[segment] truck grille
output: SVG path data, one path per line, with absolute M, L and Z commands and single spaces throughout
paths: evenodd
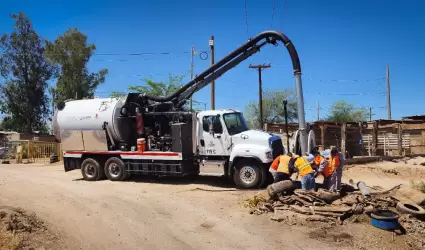
M 282 142 L 281 138 L 277 136 L 273 136 L 275 137 L 271 137 L 269 141 L 270 145 L 270 146 L 272 150 L 273 159 L 282 154 L 285 152 Z

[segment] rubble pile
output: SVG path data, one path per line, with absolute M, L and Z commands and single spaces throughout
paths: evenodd
M 400 185 L 386 191 L 366 193 L 366 194 L 356 190 L 352 185 L 344 185 L 340 193 L 333 192 L 323 189 L 316 191 L 308 191 L 295 188 L 292 181 L 284 181 L 280 183 L 273 184 L 268 187 L 269 199 L 265 201 L 259 201 L 254 209 L 251 210 L 251 214 L 275 213 L 277 215 L 286 210 L 299 214 L 307 215 L 306 220 L 323 221 L 337 220 L 341 222 L 353 215 L 368 214 L 381 210 L 395 210 L 398 200 L 391 195 L 392 192 L 400 188 Z

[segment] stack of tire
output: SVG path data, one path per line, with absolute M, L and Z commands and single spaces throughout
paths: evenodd
M 50 157 L 50 163 L 54 163 L 59 161 L 58 155 L 55 153 L 53 153 Z

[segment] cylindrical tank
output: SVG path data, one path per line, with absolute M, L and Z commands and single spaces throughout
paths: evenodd
M 78 100 L 67 101 L 62 109 L 57 109 L 53 119 L 53 127 L 54 133 L 57 139 L 60 140 L 60 130 L 101 130 L 105 122 L 107 122 L 111 133 L 112 138 L 116 141 L 125 141 L 126 134 L 128 134 L 128 127 L 124 126 L 123 127 L 123 118 L 119 118 L 121 109 L 125 103 L 126 98 L 98 98 L 94 99 Z M 127 119 L 124 123 L 128 123 Z

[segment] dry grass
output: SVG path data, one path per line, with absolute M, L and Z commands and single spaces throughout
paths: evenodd
M 14 250 L 19 249 L 20 246 L 22 241 L 16 236 L 14 236 L 11 232 L 7 232 L 2 230 L 0 230 L 0 250 Z
M 419 181 L 417 182 L 411 181 L 411 186 L 412 184 L 413 188 L 423 193 L 425 193 L 425 182 L 423 181 Z
M 266 202 L 267 200 L 266 198 L 260 195 L 256 195 L 253 197 L 245 200 L 244 207 L 249 208 L 253 208 L 257 207 L 258 203 L 262 202 Z

